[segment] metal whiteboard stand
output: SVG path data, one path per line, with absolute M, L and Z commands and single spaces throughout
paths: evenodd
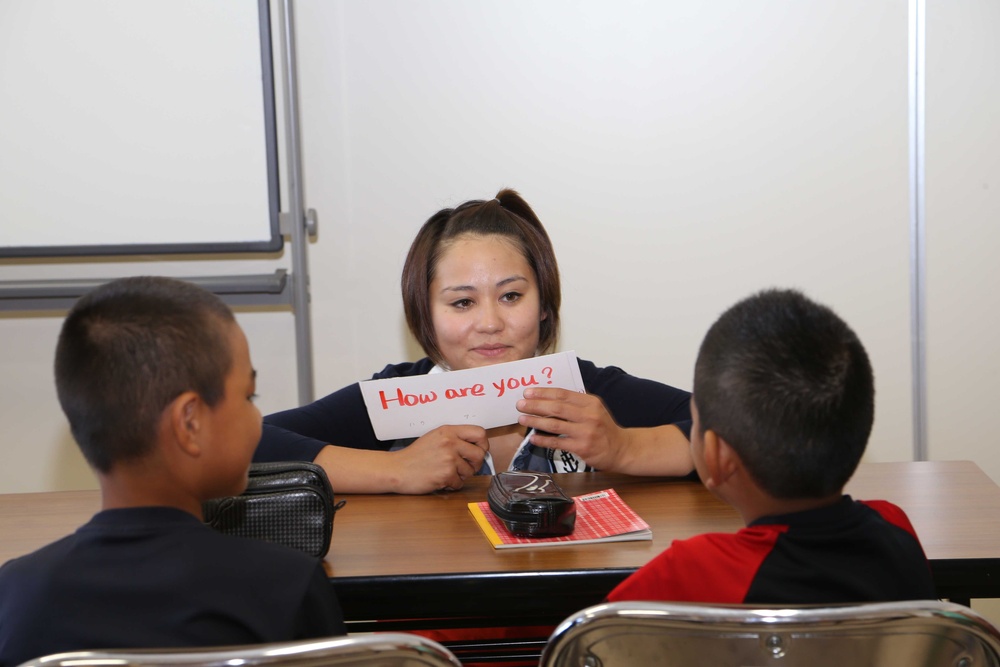
M 285 127 L 287 162 L 287 182 L 290 210 L 280 215 L 281 232 L 290 235 L 292 267 L 292 305 L 295 321 L 296 354 L 299 404 L 303 405 L 312 401 L 314 397 L 314 381 L 307 244 L 308 238 L 316 235 L 316 212 L 310 208 L 307 214 L 304 208 L 304 196 L 301 176 L 302 168 L 299 126 L 299 109 L 292 0 L 283 0 L 280 13 L 280 27 L 282 35 L 282 57 Z

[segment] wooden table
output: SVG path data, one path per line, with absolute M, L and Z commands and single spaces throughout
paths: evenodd
M 652 527 L 653 541 L 493 550 L 467 512 L 467 503 L 485 499 L 489 478 L 473 478 L 461 492 L 417 497 L 377 496 L 344 496 L 348 502 L 335 521 L 333 545 L 327 559 L 339 597 L 353 619 L 385 618 L 384 610 L 395 609 L 396 618 L 461 617 L 466 624 L 490 612 L 485 622 L 555 623 L 573 611 L 598 602 L 620 581 L 674 541 L 705 532 L 738 530 L 743 524 L 735 511 L 696 483 L 601 473 L 557 475 L 558 482 L 572 496 L 612 486 Z M 932 566 L 939 596 L 967 604 L 974 597 L 1000 597 L 1000 488 L 971 461 L 863 463 L 846 490 L 858 499 L 887 499 L 905 508 L 921 539 Z
M 462 491 L 421 496 L 341 496 L 348 501 L 335 518 L 332 547 L 325 562 L 353 630 L 405 628 L 434 625 L 554 624 L 574 611 L 600 601 L 614 585 L 676 540 L 707 531 L 735 531 L 743 525 L 735 511 L 694 482 L 631 477 L 604 472 L 558 475 L 559 484 L 571 495 L 612 487 L 652 526 L 653 541 L 494 550 L 471 518 L 466 504 L 485 499 L 489 477 L 474 478 Z M 858 499 L 881 498 L 897 503 L 907 511 L 929 556 L 939 596 L 968 604 L 970 598 L 1000 597 L 1000 488 L 973 463 L 964 461 L 863 463 L 846 490 Z M 97 491 L 0 495 L 0 563 L 30 551 L 68 533 L 86 521 L 100 507 Z

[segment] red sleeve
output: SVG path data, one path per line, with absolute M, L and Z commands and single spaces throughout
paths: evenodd
M 784 526 L 769 525 L 743 529 L 735 534 L 713 533 L 673 542 L 670 547 L 618 585 L 607 597 L 608 601 L 647 600 L 682 601 L 714 603 L 742 603 L 761 564 L 771 550 L 779 535 L 788 529 Z
M 882 500 L 873 500 L 871 501 L 859 501 L 863 504 L 878 512 L 886 521 L 906 531 L 916 539 L 919 540 L 915 530 L 904 511 L 899 507 L 892 503 Z

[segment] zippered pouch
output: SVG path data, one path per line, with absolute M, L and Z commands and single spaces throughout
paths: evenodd
M 203 503 L 203 519 L 206 524 L 222 533 L 274 542 L 295 548 L 315 557 L 325 557 L 331 543 L 334 515 L 346 501 L 335 503 L 333 490 L 324 470 L 312 462 L 294 462 L 251 463 L 247 488 L 241 495 L 214 499 Z
M 562 491 L 550 474 L 544 473 L 504 471 L 493 476 L 488 492 L 487 500 L 490 508 L 512 534 L 523 537 L 556 537 L 570 534 L 575 526 L 576 510 L 574 501 Z

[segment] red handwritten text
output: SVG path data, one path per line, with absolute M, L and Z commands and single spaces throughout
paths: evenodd
M 507 388 L 508 389 L 514 390 L 520 387 L 525 386 L 537 385 L 538 382 L 533 374 L 527 378 L 522 376 L 519 381 L 517 378 L 510 378 L 491 383 L 498 391 L 498 396 L 503 396 Z
M 404 394 L 401 389 L 396 388 L 396 398 L 387 398 L 384 391 L 379 391 L 379 393 L 383 409 L 389 409 L 389 403 L 397 402 L 400 406 L 414 406 L 429 403 L 437 400 L 437 394 L 432 391 L 428 394 Z
M 470 387 L 466 387 L 458 389 L 452 389 L 450 388 L 445 391 L 445 399 L 452 399 L 464 397 L 470 395 L 480 397 L 484 395 L 484 385 L 478 383 Z

